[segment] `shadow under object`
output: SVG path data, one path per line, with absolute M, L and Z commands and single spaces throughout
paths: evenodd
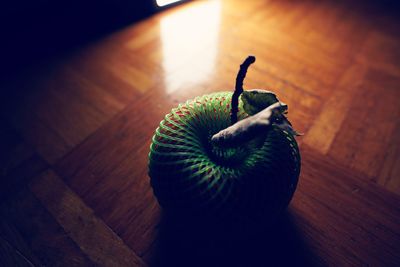
M 201 219 L 184 215 L 170 214 L 164 214 L 161 221 L 158 239 L 154 253 L 153 261 L 149 266 L 233 266 L 325 266 L 322 260 L 311 250 L 304 237 L 295 224 L 294 216 L 289 211 L 285 211 L 273 224 L 264 228 L 252 229 L 252 233 L 243 234 L 239 231 L 236 232 L 217 223 L 207 222 Z

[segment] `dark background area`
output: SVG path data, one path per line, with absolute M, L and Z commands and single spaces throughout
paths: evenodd
M 45 0 L 33 1 L 21 0 L 19 1 L 10 1 L 0 4 L 1 52 L 0 77 L 10 79 L 21 71 L 26 70 L 34 61 L 38 63 L 68 51 L 91 40 L 98 38 L 107 33 L 144 18 L 165 8 L 158 8 L 155 0 L 142 0 L 136 1 L 130 0 L 88 0 L 82 1 L 76 0 L 66 1 L 68 0 L 56 1 Z

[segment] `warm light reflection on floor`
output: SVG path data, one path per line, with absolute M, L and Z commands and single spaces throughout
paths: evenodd
M 213 70 L 217 54 L 221 5 L 220 1 L 201 1 L 196 4 L 164 17 L 161 21 L 160 28 L 160 34 L 162 43 L 163 63 L 164 72 L 168 74 L 164 80 L 168 94 L 174 91 L 182 85 L 188 83 L 198 83 L 205 79 Z M 190 71 L 191 62 L 195 62 L 196 65 L 200 65 L 203 71 Z M 187 64 L 187 71 L 176 74 L 172 73 L 182 65 Z

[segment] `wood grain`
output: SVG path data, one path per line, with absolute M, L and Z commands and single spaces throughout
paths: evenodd
M 44 63 L 2 86 L 0 143 L 1 193 L 6 196 L 1 211 L 1 237 L 14 242 L 0 242 L 0 256 L 13 264 L 30 264 L 19 256 L 15 247 L 35 265 L 64 266 L 261 266 L 400 266 L 400 242 L 400 89 L 400 21 L 394 10 L 376 1 L 308 1 L 223 0 L 219 1 L 189 1 L 127 26 L 64 55 Z M 244 85 L 245 89 L 262 88 L 275 91 L 280 99 L 289 105 L 289 118 L 297 131 L 305 134 L 298 139 L 303 161 L 298 189 L 287 211 L 275 226 L 247 240 L 216 240 L 180 222 L 168 221 L 153 194 L 147 173 L 147 157 L 152 135 L 165 114 L 180 103 L 206 93 L 232 90 L 239 65 L 251 53 L 258 59 L 249 69 Z
M 1 238 L 7 244 L 7 248 L 16 254 L 19 261 L 27 264 L 20 266 L 95 266 L 95 264 L 85 255 L 71 238 L 66 230 L 63 229 L 29 189 L 25 185 L 13 198 L 3 202 L 0 211 L 2 224 L 1 229 Z M 19 266 L 21 265 L 9 263 L 6 258 L 0 257 L 0 262 L 2 266 Z
M 47 163 L 35 152 L 33 148 L 24 141 L 8 123 L 0 119 L 2 126 L 0 130 L 0 148 L 1 146 L 0 155 L 0 198 L 1 202 L 5 201 L 8 199 L 13 199 L 15 194 L 18 194 L 19 191 L 36 176 L 41 172 L 46 169 Z
M 396 126 L 396 121 L 400 115 L 400 105 L 398 105 L 400 94 L 396 87 L 400 80 L 396 77 L 371 68 L 367 71 L 365 80 L 360 86 L 358 93 L 354 97 L 358 101 L 353 101 L 340 130 L 337 134 L 329 152 L 329 155 L 344 162 L 348 165 L 355 169 L 366 173 L 368 177 L 378 177 L 383 164 L 386 152 L 391 146 L 397 146 L 387 141 L 381 142 L 382 139 L 390 140 L 399 134 L 395 132 Z
M 341 128 L 344 120 L 349 111 L 348 109 L 353 105 L 352 101 L 355 97 L 355 93 L 359 90 L 363 90 L 360 84 L 365 75 L 366 69 L 364 65 L 359 64 L 355 64 L 347 70 L 340 79 L 338 85 L 333 89 L 334 91 L 330 97 L 325 103 L 321 112 L 316 119 L 307 134 L 303 139 L 303 142 L 316 149 L 323 154 L 328 154 L 336 135 Z M 321 136 L 325 136 L 322 140 Z
M 53 171 L 48 171 L 33 181 L 31 185 L 31 189 L 63 228 L 76 243 L 83 252 L 95 263 L 104 266 L 145 266 L 141 259 L 134 254 L 124 243 L 121 239 L 117 236 L 100 220 L 94 215 L 92 210 L 85 205 L 62 181 Z
M 309 231 L 314 232 L 311 236 L 317 236 L 321 243 L 316 249 L 325 250 L 324 254 L 334 251 L 338 252 L 338 257 L 335 261 L 335 265 L 349 265 L 354 266 L 369 265 L 395 266 L 399 261 L 400 235 L 400 226 L 397 220 L 400 211 L 399 204 L 400 199 L 397 195 L 389 193 L 373 183 L 366 182 L 363 174 L 353 171 L 330 159 L 322 160 L 320 155 L 307 147 L 303 147 L 303 169 L 302 180 L 292 204 L 291 209 L 315 228 Z M 363 244 L 361 247 L 354 244 Z M 345 254 L 349 257 L 339 256 Z

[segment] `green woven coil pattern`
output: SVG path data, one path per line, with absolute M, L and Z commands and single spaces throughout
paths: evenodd
M 222 92 L 202 96 L 186 102 L 173 109 L 161 122 L 152 139 L 149 156 L 149 174 L 154 192 L 160 204 L 167 209 L 179 209 L 204 212 L 224 217 L 255 219 L 265 216 L 272 216 L 286 207 L 292 197 L 296 187 L 300 170 L 300 157 L 296 141 L 292 135 L 274 126 L 264 134 L 244 144 L 239 144 L 235 147 L 219 147 L 210 141 L 214 134 L 230 126 L 231 92 Z M 239 105 L 238 119 L 240 120 L 248 116 L 243 110 L 243 104 L 240 100 Z

